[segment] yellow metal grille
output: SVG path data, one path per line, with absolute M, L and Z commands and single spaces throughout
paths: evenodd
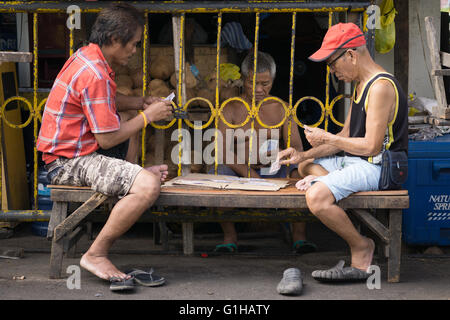
M 349 7 L 325 5 L 321 7 L 309 8 L 266 8 L 259 8 L 254 5 L 268 6 L 267 1 L 249 1 L 253 6 L 236 8 L 232 6 L 218 9 L 194 7 L 179 9 L 143 9 L 146 23 L 144 27 L 143 38 L 143 88 L 142 95 L 145 95 L 147 88 L 146 78 L 148 66 L 147 50 L 149 46 L 148 13 L 167 13 L 180 14 L 180 29 L 178 42 L 179 58 L 178 79 L 184 79 L 184 29 L 186 13 L 208 13 L 217 12 L 217 33 L 215 102 L 201 97 L 196 97 L 184 102 L 182 98 L 182 82 L 178 81 L 177 93 L 178 101 L 173 103 L 174 107 L 178 107 L 186 111 L 188 107 L 193 101 L 198 100 L 206 102 L 210 108 L 211 112 L 210 118 L 199 128 L 187 119 L 174 119 L 165 125 L 151 124 L 156 129 L 169 129 L 177 122 L 178 129 L 182 128 L 183 122 L 192 129 L 205 129 L 213 122 L 217 132 L 220 118 L 229 128 L 241 128 L 251 120 L 251 131 L 255 130 L 255 120 L 264 128 L 271 129 L 280 127 L 288 120 L 289 127 L 287 146 L 290 147 L 292 120 L 303 128 L 303 123 L 298 119 L 296 110 L 301 103 L 306 100 L 315 101 L 321 109 L 321 116 L 318 122 L 310 126 L 316 127 L 324 123 L 324 129 L 328 130 L 329 119 L 339 127 L 344 125 L 333 117 L 333 108 L 338 100 L 342 99 L 345 95 L 339 95 L 329 102 L 329 90 L 330 86 L 329 75 L 330 71 L 327 66 L 325 93 L 325 103 L 313 96 L 304 96 L 294 103 L 293 98 L 293 86 L 295 35 L 297 13 L 308 12 L 328 12 L 328 25 L 331 27 L 333 12 L 347 12 Z M 251 105 L 239 97 L 230 98 L 220 103 L 219 98 L 219 85 L 220 43 L 222 28 L 222 13 L 233 13 L 245 13 L 252 12 L 256 14 L 254 53 L 253 84 L 252 88 L 253 92 Z M 260 12 L 281 13 L 291 13 L 292 17 L 291 28 L 290 69 L 289 80 L 289 95 L 288 104 L 275 97 L 268 97 L 256 104 L 255 97 L 255 87 L 260 18 Z M 26 127 L 33 121 L 34 143 L 34 209 L 37 209 L 38 155 L 36 144 L 38 133 L 38 121 L 42 120 L 41 113 L 47 99 L 38 101 L 38 18 L 40 14 L 46 14 L 66 12 L 66 8 L 57 1 L 32 1 L 28 2 L 14 1 L 0 1 L 0 13 L 32 12 L 33 20 L 33 103 L 23 97 L 17 96 L 7 99 L 0 108 L 0 116 L 6 125 L 18 129 Z M 285 116 L 280 123 L 270 126 L 262 122 L 258 115 L 261 105 L 268 100 L 276 100 L 282 105 L 285 111 Z M 11 124 L 4 115 L 5 107 L 13 101 L 23 101 L 30 111 L 30 117 L 22 124 Z M 248 111 L 248 116 L 242 123 L 235 125 L 227 122 L 223 115 L 223 109 L 232 101 L 241 101 Z M 141 165 L 144 166 L 145 160 L 145 129 L 143 129 L 141 142 L 142 152 Z M 81 8 L 80 13 L 95 13 L 100 11 L 101 7 L 95 8 Z M 69 33 L 70 49 L 70 54 L 74 53 L 74 44 L 73 29 Z M 216 132 L 215 147 L 215 172 L 217 173 L 218 157 L 217 133 Z M 181 145 L 180 143 L 179 156 L 179 166 L 178 175 L 181 175 Z M 351 11 L 364 11 L 362 5 L 356 9 L 355 5 Z M 250 135 L 250 150 L 252 150 L 252 135 Z M 39 5 L 33 9 L 27 9 L 27 6 L 34 6 Z M 181 142 L 181 129 L 178 141 Z M 167 5 L 174 4 L 168 0 Z M 73 2 L 65 5 L 75 4 Z

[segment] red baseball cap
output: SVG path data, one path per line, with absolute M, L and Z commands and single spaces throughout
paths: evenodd
M 359 27 L 353 23 L 339 23 L 330 27 L 325 35 L 320 49 L 310 56 L 309 59 L 315 62 L 320 62 L 325 60 L 331 56 L 335 51 L 341 48 L 353 48 L 361 46 L 366 44 L 365 38 L 363 33 Z

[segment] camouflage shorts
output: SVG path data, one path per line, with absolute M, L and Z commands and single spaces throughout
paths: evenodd
M 123 160 L 105 156 L 95 152 L 85 156 L 77 157 L 72 159 L 64 158 L 59 158 L 46 166 L 52 184 L 60 185 L 87 186 L 93 190 L 109 196 L 117 196 L 121 198 L 127 195 L 137 175 L 143 168 L 138 165 Z

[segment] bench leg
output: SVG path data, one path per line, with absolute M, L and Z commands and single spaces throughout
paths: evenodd
M 56 240 L 55 236 L 52 241 L 51 255 L 50 260 L 50 273 L 49 275 L 50 279 L 59 279 L 61 278 L 61 274 L 63 255 L 64 254 L 63 239 Z
M 389 212 L 389 222 L 390 240 L 389 247 L 388 270 L 388 282 L 393 283 L 401 281 L 400 280 L 401 249 L 402 225 L 402 211 L 398 209 L 391 209 Z
M 61 278 L 62 261 L 64 252 L 64 241 L 67 235 L 71 233 L 84 218 L 108 198 L 107 196 L 99 193 L 95 193 L 82 205 L 69 216 L 62 221 L 54 228 L 53 235 L 50 265 L 50 278 Z M 66 213 L 67 211 L 67 203 L 66 205 Z
M 389 247 L 388 242 L 384 242 L 380 237 L 377 237 L 375 241 L 376 245 L 376 249 L 378 257 L 379 262 L 387 262 L 387 259 L 389 255 L 388 249 Z M 387 231 L 388 229 L 389 222 L 388 220 L 389 214 L 389 210 L 381 209 L 376 209 L 373 215 L 383 226 L 386 226 Z
M 164 251 L 168 251 L 169 249 L 168 230 L 166 223 L 167 222 L 160 222 L 158 223 L 159 227 L 160 242 Z
M 53 205 L 50 219 L 47 232 L 47 239 L 51 240 L 52 236 L 53 238 L 54 230 L 58 224 L 59 225 L 67 216 L 68 208 L 68 204 L 65 202 L 54 202 Z
M 50 270 L 49 277 L 52 279 L 56 279 L 61 278 L 61 272 L 63 256 L 63 240 L 56 241 L 54 235 L 54 229 L 67 217 L 67 213 L 68 205 L 66 202 L 54 202 L 53 206 L 50 220 L 48 230 L 47 238 L 53 238 L 51 250 L 50 263 Z
M 184 255 L 192 255 L 194 252 L 194 232 L 193 223 L 184 223 L 182 224 L 183 242 L 183 251 Z

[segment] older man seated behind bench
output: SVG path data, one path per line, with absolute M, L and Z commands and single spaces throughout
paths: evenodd
M 299 152 L 303 150 L 302 142 L 299 133 L 297 124 L 293 121 L 286 119 L 281 128 L 269 129 L 263 128 L 259 122 L 255 121 L 254 126 L 251 158 L 250 151 L 251 120 L 233 131 L 224 121 L 220 121 L 218 126 L 223 138 L 223 159 L 232 160 L 218 166 L 218 174 L 244 177 L 248 177 L 248 168 L 251 178 L 283 178 L 289 177 L 299 178 L 296 165 L 287 166 L 283 165 L 277 172 L 270 172 L 270 160 L 276 157 L 281 141 L 287 148 L 289 122 L 291 127 L 291 138 L 290 145 Z M 285 110 L 277 98 L 269 95 L 276 75 L 276 65 L 274 59 L 267 53 L 259 52 L 257 58 L 257 64 L 255 82 L 255 106 L 261 105 L 258 111 L 259 120 L 267 126 L 275 126 L 283 121 Z M 249 53 L 242 62 L 241 69 L 244 82 L 243 91 L 239 98 L 246 102 L 251 109 L 253 97 L 253 81 L 254 53 Z M 249 114 L 247 108 L 241 101 L 235 100 L 227 104 L 223 109 L 223 117 L 230 125 L 238 125 L 244 123 Z M 306 232 L 305 223 L 292 223 L 293 249 L 298 253 L 312 252 L 316 250 L 316 245 L 306 240 Z M 216 251 L 232 252 L 237 250 L 237 234 L 233 222 L 222 222 L 221 226 L 224 233 L 224 242 L 216 247 Z M 228 130 L 232 130 L 233 136 L 230 142 L 226 138 Z M 209 173 L 214 173 L 214 169 L 210 169 Z M 250 160 L 250 168 L 247 166 Z

